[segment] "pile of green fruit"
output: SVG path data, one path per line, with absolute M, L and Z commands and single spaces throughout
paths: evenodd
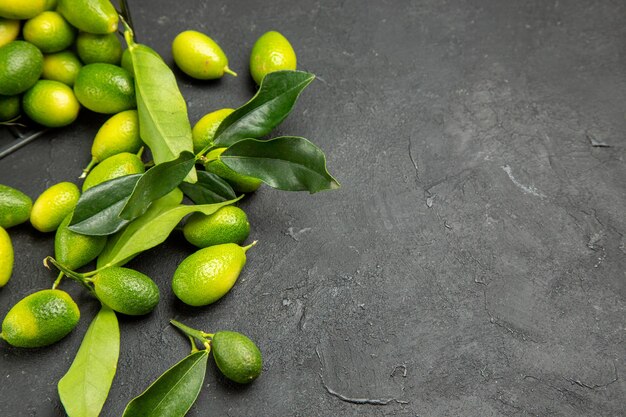
M 29 221 L 41 233 L 54 233 L 54 256 L 47 257 L 43 263 L 60 271 L 51 289 L 35 291 L 10 308 L 3 321 L 0 338 L 14 346 L 28 348 L 43 347 L 61 340 L 75 328 L 80 318 L 79 307 L 66 292 L 58 288 L 65 277 L 75 281 L 101 303 L 101 309 L 91 323 L 72 365 L 58 384 L 59 396 L 69 417 L 99 416 L 115 375 L 119 353 L 120 333 L 116 314 L 147 315 L 160 301 L 159 285 L 143 273 L 123 266 L 136 256 L 162 243 L 182 222 L 184 238 L 199 249 L 180 263 L 171 279 L 172 292 L 184 303 L 197 307 L 209 305 L 224 297 L 234 286 L 246 263 L 246 253 L 257 241 L 242 247 L 251 232 L 246 213 L 234 204 L 264 184 L 280 190 L 316 192 L 340 187 L 327 170 L 324 153 L 307 139 L 296 136 L 266 137 L 289 115 L 300 93 L 315 79 L 312 74 L 296 70 L 296 56 L 288 40 L 277 32 L 268 32 L 257 40 L 250 54 L 250 74 L 260 87 L 255 95 L 238 109 L 220 109 L 210 112 L 191 129 L 185 103 L 171 69 L 153 49 L 135 42 L 133 31 L 108 0 L 32 0 L 0 1 L 0 73 L 0 109 L 15 109 L 0 115 L 6 121 L 18 115 L 20 101 L 28 118 L 47 127 L 65 126 L 76 119 L 80 107 L 113 115 L 101 126 L 93 141 L 91 160 L 83 171 L 82 191 L 74 182 L 61 182 L 48 188 L 34 200 L 8 185 L 0 185 L 0 288 L 11 278 L 14 254 L 7 228 Z M 209 351 L 223 375 L 238 383 L 249 383 L 260 375 L 262 363 L 260 351 L 248 337 L 234 331 L 203 332 L 171 320 L 191 341 L 191 354 L 170 369 L 127 406 L 124 416 L 184 416 L 193 404 L 203 384 Z M 210 79 L 233 73 L 220 46 L 201 32 L 183 31 L 173 41 L 172 50 L 176 66 L 193 78 Z M 123 49 L 117 31 L 120 20 L 127 49 Z M 96 267 L 86 272 L 77 271 L 94 263 Z

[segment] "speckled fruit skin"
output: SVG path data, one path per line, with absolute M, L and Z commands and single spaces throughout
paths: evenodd
M 231 380 L 241 384 L 246 384 L 251 382 L 259 376 L 262 370 L 262 357 L 260 351 L 253 341 L 241 333 L 230 331 L 221 331 L 214 334 L 211 343 L 213 356 L 217 366 L 224 375 Z

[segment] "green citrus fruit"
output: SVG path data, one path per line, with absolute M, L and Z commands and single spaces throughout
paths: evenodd
M 226 243 L 233 243 L 242 244 L 249 235 L 250 226 L 245 212 L 236 206 L 224 206 L 214 213 L 208 216 L 201 213 L 194 213 L 188 220 L 183 228 L 184 236 L 188 242 L 200 248 Z
M 0 184 L 0 227 L 5 228 L 5 229 L 25 222 L 29 219 L 32 206 L 32 202 L 31 198 L 15 188 Z
M 33 348 L 47 346 L 61 339 L 71 332 L 77 326 L 80 316 L 80 312 L 77 305 L 66 292 L 59 290 L 42 290 L 29 295 L 17 303 L 7 314 L 2 324 L 2 332 L 0 336 L 11 345 L 19 347 Z
M 103 250 L 107 240 L 107 236 L 93 236 L 83 235 L 72 231 L 68 227 L 72 217 L 71 212 L 62 222 L 56 231 L 54 245 L 55 259 L 69 269 L 74 270 L 79 268 L 87 264 L 96 258 Z
M 97 34 L 113 33 L 118 29 L 119 17 L 114 7 L 109 0 L 58 0 L 57 10 L 74 26 L 82 31 Z
M 0 47 L 0 95 L 14 95 L 22 93 L 34 85 L 41 75 L 43 67 L 43 55 L 39 49 L 30 43 L 23 41 L 17 40 Z
M 206 171 L 216 174 L 228 182 L 233 188 L 236 191 L 245 193 L 252 192 L 258 189 L 262 183 L 260 179 L 240 174 L 230 168 L 218 159 L 217 159 L 204 164 Z M 219 157 L 227 148 L 220 148 L 212 151 L 207 154 L 207 158 L 211 159 Z
M 145 173 L 145 167 L 140 157 L 135 154 L 124 152 L 109 157 L 104 160 L 93 168 L 83 183 L 82 191 L 84 192 L 90 188 L 109 180 L 127 175 Z
M 21 97 L 18 95 L 10 96 L 6 96 L 0 95 L 0 122 L 8 121 L 13 119 L 19 116 L 20 112 L 20 107 Z
M 235 110 L 227 107 L 207 114 L 200 119 L 194 126 L 192 130 L 192 135 L 194 151 L 196 154 L 213 142 L 214 136 L 217 129 L 223 120 Z
M 44 53 L 51 53 L 58 52 L 67 48 L 73 43 L 76 35 L 75 30 L 59 13 L 51 11 L 46 11 L 25 22 L 23 29 L 23 36 L 25 40 L 35 45 Z
M 73 211 L 80 196 L 80 192 L 75 184 L 68 182 L 61 182 L 50 187 L 43 192 L 35 201 L 32 208 L 30 218 L 31 224 L 38 230 L 42 232 L 48 232 L 55 231 L 64 219 L 68 215 Z
M 260 351 L 253 341 L 241 333 L 230 331 L 219 331 L 212 336 L 211 345 L 211 350 L 217 366 L 224 375 L 231 380 L 241 384 L 246 384 L 251 382 L 259 376 L 262 370 L 262 357 Z
M 47 0 L 46 3 L 46 10 L 55 10 L 57 6 L 57 0 Z
M 269 31 L 261 36 L 253 46 L 250 59 L 250 70 L 252 77 L 257 84 L 260 84 L 263 78 L 269 73 L 281 70 L 295 70 L 297 66 L 297 62 L 296 55 L 289 41 L 281 34 L 275 31 Z
M 83 63 L 87 64 L 96 63 L 106 63 L 119 65 L 122 57 L 122 45 L 119 39 L 115 33 L 105 34 L 93 34 L 85 32 L 81 32 L 78 36 L 76 42 L 76 46 L 78 54 Z
M 0 18 L 0 47 L 5 45 L 17 39 L 19 35 L 20 31 L 20 21 L 10 19 Z
M 93 63 L 95 64 L 84 65 L 79 72 L 74 85 L 74 91 L 80 103 L 88 109 L 98 113 L 113 114 L 136 107 L 134 84 L 133 78 L 127 71 L 120 67 L 111 64 L 101 63 Z
M 42 78 L 61 82 L 71 87 L 73 86 L 78 73 L 82 67 L 82 64 L 74 52 L 68 50 L 52 54 L 44 55 L 43 71 Z
M 0 288 L 7 284 L 11 276 L 13 267 L 14 259 L 14 253 L 12 243 L 10 237 L 4 228 L 0 227 Z
M 129 315 L 143 315 L 152 311 L 158 303 L 160 298 L 159 288 L 149 277 L 137 271 L 128 268 L 118 267 L 109 267 L 96 274 L 93 278 L 93 282 L 96 294 L 99 300 L 115 311 Z
M 175 63 L 186 74 L 194 78 L 203 80 L 216 79 L 220 78 L 226 73 L 236 76 L 236 74 L 228 68 L 228 60 L 225 54 L 218 44 L 205 34 L 195 31 L 188 30 L 178 34 L 174 40 L 172 46 L 172 52 Z
M 45 11 L 47 6 L 47 0 L 2 0 L 0 3 L 0 17 L 11 19 L 17 19 L 24 20 L 29 19 Z
M 25 113 L 34 121 L 42 125 L 49 127 L 62 127 L 70 124 L 77 118 L 80 108 L 79 103 L 72 89 L 67 85 L 59 81 L 45 80 L 39 80 L 36 84 L 25 93 L 23 97 L 23 108 Z
M 172 288 L 176 296 L 185 303 L 192 306 L 204 306 L 215 302 L 224 296 L 234 285 L 246 262 L 246 257 L 245 253 L 251 245 L 244 248 L 232 243 L 228 243 L 209 247 L 199 250 L 182 261 L 175 271 L 172 282 Z

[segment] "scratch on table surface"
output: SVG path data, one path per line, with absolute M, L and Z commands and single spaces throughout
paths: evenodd
M 547 197 L 532 185 L 525 185 L 520 182 L 513 175 L 511 167 L 507 165 L 500 167 L 505 171 L 512 182 L 525 193 L 533 195 L 542 198 Z

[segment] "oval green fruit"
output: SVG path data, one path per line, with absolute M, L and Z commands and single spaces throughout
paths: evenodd
M 85 32 L 81 32 L 76 39 L 76 47 L 78 55 L 84 64 L 98 63 L 107 63 L 116 65 L 120 64 L 123 51 L 121 42 L 115 33 L 105 34 L 93 34 Z
M 38 230 L 42 232 L 48 232 L 55 231 L 61 223 L 74 209 L 80 197 L 80 192 L 75 184 L 68 182 L 61 182 L 50 187 L 43 192 L 36 200 L 33 205 L 30 216 L 31 224 Z
M 34 85 L 41 75 L 43 68 L 43 55 L 39 49 L 30 43 L 21 40 L 17 40 L 0 47 L 0 95 L 14 95 L 22 93 Z
M 15 188 L 0 184 L 0 227 L 5 228 L 5 229 L 25 222 L 29 219 L 32 207 L 32 202 L 31 198 Z
M 85 180 L 82 187 L 83 192 L 94 186 L 113 179 L 128 175 L 144 173 L 145 167 L 140 157 L 135 154 L 124 152 L 109 157 L 104 160 L 93 168 Z
M 192 134 L 194 153 L 198 153 L 213 142 L 214 136 L 217 129 L 223 120 L 235 110 L 227 107 L 207 114 L 200 119 L 194 126 L 192 130 Z
M 10 237 L 4 228 L 0 227 L 0 287 L 3 287 L 9 280 L 12 274 L 14 259 L 14 253 L 12 243 Z
M 66 292 L 59 290 L 42 290 L 29 295 L 17 303 L 7 314 L 3 321 L 1 337 L 10 344 L 17 347 L 33 348 L 47 346 L 63 338 L 75 328 L 80 318 L 80 312 L 77 305 Z
M 235 206 L 224 206 L 214 213 L 210 215 L 205 215 L 201 213 L 195 213 L 188 219 L 183 229 L 184 236 L 188 242 L 200 248 L 227 243 L 236 243 L 241 245 L 249 235 L 250 227 L 246 214 L 243 210 Z
M 87 108 L 95 112 L 109 114 L 113 114 L 136 107 L 136 101 L 133 77 L 124 69 L 115 65 L 103 63 L 94 63 L 83 66 L 77 76 L 74 86 L 74 91 L 80 103 Z
M 295 70 L 297 66 L 297 60 L 295 52 L 289 41 L 281 34 L 275 31 L 269 31 L 261 36 L 255 43 L 252 49 L 250 60 L 250 69 L 251 75 L 255 82 L 260 85 L 261 82 L 266 75 L 272 72 L 282 70 Z
M 225 165 L 221 160 L 217 159 L 226 149 L 227 148 L 219 148 L 211 151 L 206 156 L 209 160 L 214 159 L 204 165 L 206 170 L 219 176 L 228 182 L 233 188 L 236 191 L 244 193 L 254 192 L 261 186 L 262 182 L 260 179 L 240 174 Z
M 74 52 L 70 51 L 63 51 L 57 53 L 45 55 L 43 67 L 42 78 L 45 79 L 61 82 L 71 87 L 73 86 L 77 76 L 82 66 L 82 64 Z
M 147 314 L 153 310 L 159 302 L 160 296 L 159 289 L 152 279 L 145 275 L 139 272 L 128 268 L 118 267 L 109 267 L 96 274 L 93 278 L 93 282 L 96 294 L 99 300 L 115 311 L 123 314 L 132 315 L 142 315 Z
M 0 122 L 10 121 L 16 118 L 20 113 L 21 104 L 21 99 L 19 95 L 9 96 L 0 95 Z
M 202 80 L 217 79 L 222 77 L 226 73 L 236 76 L 234 72 L 228 68 L 228 60 L 225 54 L 221 48 L 216 42 L 206 35 L 197 31 L 188 30 L 177 35 L 172 44 L 172 55 L 177 66 L 186 74 L 194 78 Z
M 48 0 L 4 0 L 0 2 L 0 16 L 9 19 L 18 19 L 23 20 L 32 18 L 45 11 L 48 4 Z
M 107 236 L 92 236 L 84 235 L 71 231 L 68 227 L 73 214 L 69 214 L 59 226 L 56 232 L 54 244 L 55 259 L 69 269 L 74 270 L 79 268 L 87 264 L 96 258 L 102 251 L 106 244 Z
M 231 380 L 241 384 L 246 384 L 251 382 L 259 376 L 262 370 L 262 359 L 261 352 L 253 341 L 241 333 L 230 331 L 220 331 L 215 333 L 211 341 L 211 350 L 217 366 L 226 377 Z
M 17 39 L 20 33 L 20 28 L 21 24 L 19 20 L 7 19 L 0 17 L 0 47 L 5 45 Z
M 57 11 L 61 13 L 72 25 L 85 32 L 100 34 L 113 33 L 118 29 L 119 17 L 116 10 L 109 0 L 58 0 Z
M 22 101 L 24 112 L 35 122 L 47 127 L 61 127 L 71 124 L 78 116 L 80 109 L 80 105 L 71 87 L 59 81 L 47 80 L 40 80 L 24 94 Z
M 61 51 L 72 45 L 76 36 L 75 29 L 65 20 L 61 14 L 53 11 L 46 11 L 30 19 L 24 24 L 23 31 L 24 40 L 28 41 L 40 49 L 44 53 L 52 53 Z

